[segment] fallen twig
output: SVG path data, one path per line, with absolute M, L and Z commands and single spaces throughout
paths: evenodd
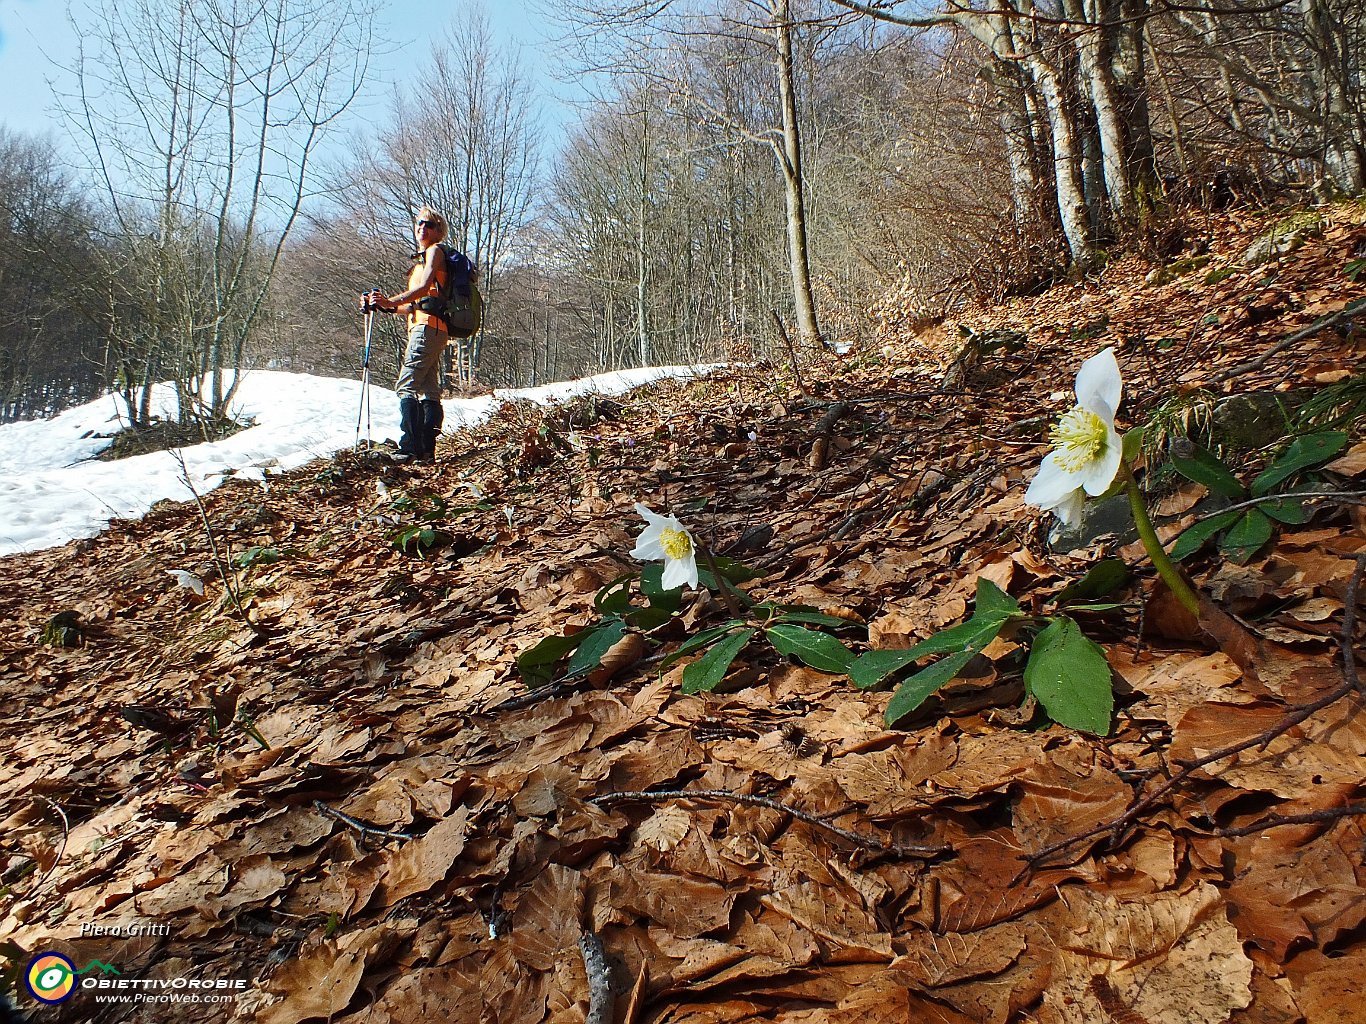
M 1344 617 L 1343 626 L 1340 636 L 1340 648 L 1344 663 L 1344 674 L 1347 682 L 1359 693 L 1366 697 L 1366 692 L 1358 674 L 1355 661 L 1355 636 L 1356 614 L 1359 591 L 1363 576 L 1366 572 L 1366 553 L 1357 555 L 1356 566 L 1344 596 Z
M 615 792 L 589 798 L 587 802 L 605 806 L 620 802 L 641 802 L 654 803 L 672 800 L 719 800 L 762 807 L 777 811 L 838 836 L 862 848 L 882 853 L 929 857 L 937 856 L 951 851 L 951 847 L 911 844 L 889 845 L 876 838 L 833 825 L 814 815 L 770 798 L 724 790 L 660 790 Z
M 586 931 L 581 934 L 578 944 L 583 958 L 589 991 L 589 1009 L 584 1024 L 612 1024 L 613 1006 L 612 979 L 601 940 L 595 934 Z
M 251 621 L 240 599 L 231 568 L 220 555 L 212 525 L 203 501 L 192 481 L 182 451 L 176 448 L 174 454 L 180 468 L 180 479 L 192 495 L 200 514 L 214 564 L 224 584 L 225 589 L 243 622 L 259 637 L 265 635 L 266 631 L 259 625 Z
M 314 807 L 321 812 L 342 822 L 360 833 L 362 845 L 368 835 L 376 835 L 384 838 L 411 839 L 415 838 L 413 833 L 384 829 L 374 824 L 347 814 L 320 801 L 314 801 Z
M 1212 752 L 1195 760 L 1178 762 L 1184 767 L 1151 792 L 1135 802 L 1122 814 L 1086 831 L 1046 846 L 1028 857 L 1029 865 L 1012 880 L 1012 885 L 1029 870 L 1053 855 L 1087 840 L 1106 833 L 1116 833 L 1135 822 L 1140 815 L 1202 768 L 1253 747 L 1266 747 L 1277 737 L 1354 690 L 1352 683 L 1345 683 L 1317 700 L 1294 708 L 1275 724 L 1262 732 L 1239 742 Z
M 1225 506 L 1197 516 L 1191 525 L 1232 512 L 1260 505 L 1289 499 L 1310 498 L 1355 498 L 1366 497 L 1366 491 L 1307 491 L 1309 492 L 1276 493 Z
M 1339 310 L 1319 318 L 1308 326 L 1285 337 L 1259 356 L 1244 363 L 1231 367 L 1212 376 L 1204 385 L 1208 386 L 1238 377 L 1255 370 L 1261 369 L 1273 356 L 1287 347 L 1312 336 L 1337 324 L 1340 320 L 1349 319 L 1359 312 L 1366 310 L 1366 298 L 1351 303 Z
M 1357 803 L 1323 810 L 1286 815 L 1271 815 L 1245 827 L 1218 829 L 1204 834 L 1222 838 L 1234 838 L 1258 834 L 1272 828 L 1298 824 L 1312 824 L 1333 821 L 1356 815 L 1366 815 L 1366 803 Z
M 819 471 L 825 468 L 829 459 L 829 450 L 834 424 L 852 409 L 848 403 L 840 401 L 830 406 L 809 432 L 815 436 L 808 459 L 808 463 L 811 469 Z
M 850 412 L 850 403 L 842 400 L 830 405 L 822 416 L 811 428 L 810 433 L 818 436 L 832 434 L 834 424 Z
M 62 820 L 63 834 L 61 842 L 53 861 L 33 889 L 29 891 L 28 896 L 30 897 L 37 893 L 56 869 L 64 855 L 70 832 L 69 820 L 65 812 L 57 803 L 44 796 L 37 797 L 52 808 Z

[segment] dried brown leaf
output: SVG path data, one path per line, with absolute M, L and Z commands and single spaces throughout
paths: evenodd
M 1007 923 L 964 934 L 951 933 L 939 935 L 926 931 L 917 931 L 907 940 L 905 952 L 893 965 L 924 988 L 934 988 L 999 974 L 1011 966 L 1025 949 L 1025 926 L 1018 922 Z
M 1247 958 L 1217 889 L 1203 883 L 1180 892 L 1164 892 L 1126 903 L 1104 894 L 1072 890 L 1065 934 L 1054 935 L 1059 948 L 1052 979 L 1037 1019 L 1043 1024 L 1090 1024 L 1108 1017 L 1104 999 L 1150 1024 L 1225 1024 L 1231 1014 L 1251 1002 L 1252 961 Z M 1105 987 L 1092 983 L 1098 974 L 1106 979 Z
M 582 931 L 583 901 L 583 881 L 580 873 L 558 864 L 551 864 L 538 874 L 527 889 L 519 895 L 511 920 L 511 932 L 508 939 L 513 953 L 520 962 L 532 970 L 549 971 L 561 959 L 581 960 L 577 944 Z
M 426 891 L 444 879 L 451 867 L 464 849 L 469 822 L 468 808 L 460 807 L 450 816 L 437 823 L 424 835 L 406 842 L 389 859 L 388 868 L 378 889 L 376 899 L 380 906 L 390 906 L 409 896 Z

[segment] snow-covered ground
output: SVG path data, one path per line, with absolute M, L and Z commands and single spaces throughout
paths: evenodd
M 0 555 L 35 550 L 98 534 L 112 518 L 139 518 L 161 499 L 191 500 L 175 453 L 157 452 L 105 463 L 92 458 L 119 428 L 119 405 L 111 395 L 45 420 L 0 425 Z M 201 495 L 228 478 L 262 479 L 266 474 L 292 469 L 355 444 L 362 392 L 360 382 L 273 371 L 253 371 L 245 376 L 234 405 L 237 418 L 252 418 L 254 425 L 223 440 L 180 449 L 190 478 Z M 445 400 L 445 430 L 474 425 L 488 418 L 501 403 L 522 398 L 546 404 L 587 393 L 620 394 L 652 380 L 698 375 L 712 367 L 674 366 L 627 370 L 533 388 L 501 390 L 488 397 Z M 372 435 L 376 441 L 397 437 L 398 403 L 391 391 L 371 385 Z M 174 395 L 169 385 L 157 391 L 153 405 L 163 415 L 173 415 Z

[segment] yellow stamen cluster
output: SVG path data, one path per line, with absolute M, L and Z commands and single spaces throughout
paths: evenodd
M 670 559 L 678 560 L 687 558 L 692 553 L 692 541 L 686 532 L 666 527 L 662 529 L 659 540 L 660 544 L 666 555 Z
M 1055 460 L 1058 466 L 1066 471 L 1073 472 L 1099 457 L 1104 450 L 1108 436 L 1107 425 L 1099 414 L 1077 405 L 1063 416 L 1051 432 L 1050 439 L 1055 449 Z

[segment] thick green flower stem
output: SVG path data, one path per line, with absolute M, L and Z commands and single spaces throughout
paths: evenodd
M 1129 466 L 1121 461 L 1120 476 L 1124 483 L 1139 536 L 1152 563 L 1170 590 L 1186 610 L 1198 619 L 1200 615 L 1200 604 L 1197 595 L 1164 550 L 1149 516 L 1146 502 Z
M 721 573 L 710 549 L 699 545 L 695 550 L 701 554 L 720 590 L 720 595 L 725 603 L 728 610 L 734 618 L 741 618 L 744 613 L 733 591 L 733 585 Z

